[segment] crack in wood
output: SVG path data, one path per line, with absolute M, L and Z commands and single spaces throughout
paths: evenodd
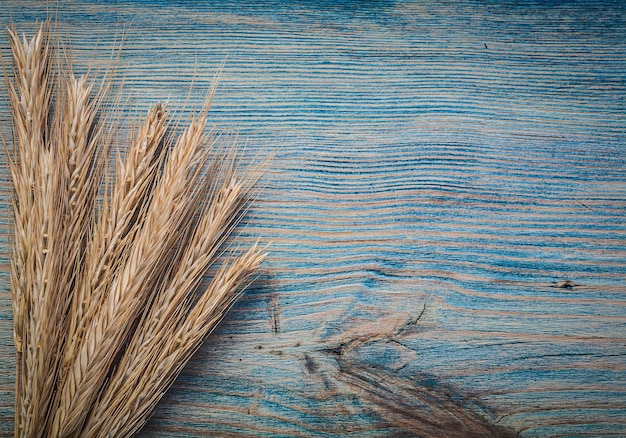
M 273 294 L 268 301 L 268 312 L 270 320 L 270 327 L 273 334 L 277 336 L 280 331 L 280 307 L 278 297 L 277 295 Z
M 495 423 L 495 418 L 482 406 L 471 398 L 443 385 L 431 376 L 417 374 L 407 377 L 398 375 L 397 369 L 392 371 L 365 363 L 361 355 L 362 348 L 374 344 L 398 344 L 403 348 L 407 348 L 397 340 L 404 335 L 417 331 L 420 321 L 426 313 L 427 303 L 425 302 L 420 313 L 415 317 L 401 317 L 394 315 L 360 325 L 343 333 L 335 343 L 319 351 L 335 359 L 338 369 L 334 372 L 325 372 L 326 377 L 340 383 L 343 388 L 357 397 L 366 409 L 375 414 L 386 426 L 402 430 L 403 436 L 442 437 L 513 437 L 516 433 Z M 305 367 L 309 375 L 316 371 L 314 360 L 305 353 Z
M 336 378 L 359 397 L 360 401 L 380 418 L 387 425 L 402 430 L 411 436 L 464 438 L 465 437 L 514 437 L 517 433 L 488 420 L 489 414 L 485 408 L 475 403 L 469 403 L 462 395 L 447 388 L 432 378 L 405 378 L 376 367 L 364 365 L 356 361 L 337 358 L 339 369 Z

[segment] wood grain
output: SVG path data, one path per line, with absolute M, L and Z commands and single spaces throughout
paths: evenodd
M 0 23 L 8 24 L 11 17 L 20 31 L 31 32 L 35 21 L 57 13 L 59 28 L 74 46 L 73 55 L 79 70 L 91 62 L 106 67 L 111 45 L 125 33 L 119 72 L 124 77 L 124 106 L 131 117 L 160 98 L 183 102 L 193 87 L 202 91 L 223 60 L 227 60 L 211 117 L 215 126 L 245 142 L 244 161 L 270 149 L 277 154 L 241 239 L 272 241 L 272 253 L 257 281 L 192 361 L 156 412 L 142 436 L 626 436 L 626 7 L 624 2 L 491 1 L 7 1 L 0 8 Z M 0 277 L 0 434 L 10 435 L 12 429 L 14 376 L 6 239 L 3 239 Z M 1 207 L 8 214 L 8 174 L 4 167 Z M 6 100 L 0 106 L 0 115 L 6 138 L 10 132 Z M 202 100 L 202 92 L 191 92 L 190 108 Z M 6 35 L 0 40 L 4 55 L 8 53 Z

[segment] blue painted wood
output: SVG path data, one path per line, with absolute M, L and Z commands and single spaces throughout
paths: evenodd
M 58 26 L 72 42 L 78 71 L 90 63 L 106 67 L 112 42 L 126 34 L 119 69 L 124 78 L 125 107 L 132 116 L 157 100 L 184 101 L 191 85 L 203 91 L 223 59 L 227 61 L 211 117 L 216 127 L 247 140 L 244 161 L 262 151 L 277 151 L 262 193 L 242 238 L 272 240 L 272 254 L 258 283 L 245 294 L 164 399 L 142 436 L 455 436 L 519 433 L 519 437 L 626 435 L 626 119 L 626 7 L 624 2 L 468 1 L 376 1 L 290 2 L 277 0 L 201 2 L 144 1 L 77 1 L 58 4 Z M 7 257 L 3 257 L 0 281 L 0 434 L 9 435 L 12 428 L 13 354 Z M 0 9 L 0 22 L 28 31 L 54 7 L 42 1 L 8 1 Z M 1 102 L 0 115 L 5 135 L 9 129 L 6 102 Z M 3 182 L 2 209 L 7 212 L 8 186 Z M 200 102 L 203 93 L 191 92 L 190 107 Z M 0 42 L 6 57 L 6 36 Z

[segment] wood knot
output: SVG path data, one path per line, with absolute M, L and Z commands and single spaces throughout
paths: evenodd
M 552 287 L 563 289 L 571 290 L 575 287 L 580 285 L 570 280 L 563 280 L 558 282 Z

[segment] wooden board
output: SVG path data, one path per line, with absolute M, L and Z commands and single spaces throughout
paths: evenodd
M 166 396 L 141 436 L 509 436 L 579 436 L 626 435 L 626 9 L 624 2 L 492 1 L 212 1 L 76 1 L 48 5 L 45 1 L 5 1 L 0 8 L 0 22 L 30 33 L 47 14 L 56 15 L 59 28 L 72 44 L 78 71 L 90 63 L 106 67 L 112 43 L 125 35 L 119 70 L 124 79 L 124 105 L 134 116 L 159 99 L 197 104 L 221 61 L 226 62 L 211 118 L 216 127 L 248 144 L 243 158 L 272 149 L 276 154 L 242 239 L 272 241 L 271 255 L 259 280 L 241 299 Z M 12 430 L 14 369 L 7 257 L 2 257 L 0 283 L 0 434 L 8 436 Z M 10 132 L 6 100 L 0 106 L 3 133 Z M 3 183 L 2 210 L 7 212 L 8 184 Z M 0 44 L 7 63 L 7 38 L 3 33 Z

